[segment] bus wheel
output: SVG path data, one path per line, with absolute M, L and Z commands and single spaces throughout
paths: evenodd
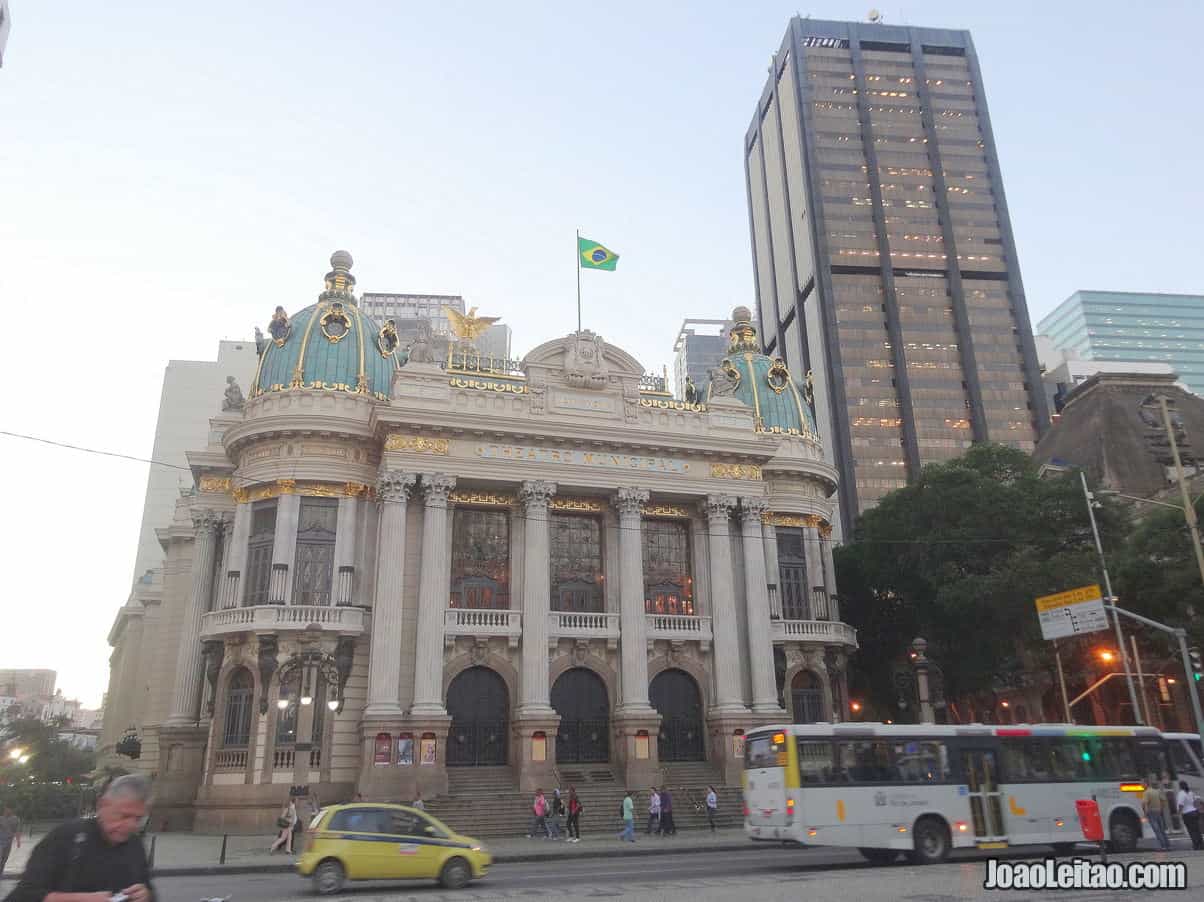
M 876 865 L 887 865 L 893 863 L 897 858 L 899 853 L 895 850 L 876 848 L 863 848 L 858 848 L 859 853 L 869 862 Z
M 952 845 L 948 829 L 943 820 L 930 816 L 919 819 L 913 830 L 914 849 L 908 853 L 909 860 L 915 864 L 927 864 L 941 862 L 948 857 Z
M 1115 852 L 1130 852 L 1136 850 L 1140 833 L 1139 828 L 1133 817 L 1127 814 L 1117 814 L 1112 820 L 1110 827 L 1110 849 Z

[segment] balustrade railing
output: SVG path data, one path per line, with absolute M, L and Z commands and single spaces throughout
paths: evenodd
M 321 749 L 315 747 L 310 750 L 309 755 L 309 766 L 312 768 L 319 768 L 321 765 Z
M 645 393 L 668 394 L 667 383 L 667 377 L 663 375 L 660 376 L 648 373 L 641 376 L 639 383 L 639 391 Z
M 313 626 L 346 634 L 358 634 L 366 628 L 369 614 L 362 609 L 354 607 L 340 607 L 285 605 L 262 605 L 254 607 L 231 608 L 208 612 L 203 616 L 201 632 L 203 637 L 260 629 L 283 630 L 304 630 Z
M 241 770 L 246 768 L 248 761 L 248 749 L 223 749 L 215 752 L 214 759 L 214 768 L 220 770 Z
M 337 606 L 350 606 L 353 602 L 354 567 L 347 565 L 339 567 L 336 579 L 335 594 L 335 602 Z
M 612 645 L 618 641 L 620 633 L 620 615 L 612 613 L 578 612 L 560 612 L 554 611 L 549 613 L 549 638 L 553 640 L 560 638 L 606 638 Z
M 292 770 L 295 764 L 295 750 L 292 748 L 276 748 L 273 754 L 273 769 L 278 770 Z
M 857 647 L 856 630 L 847 624 L 838 621 L 826 620 L 777 620 L 771 622 L 771 633 L 774 641 L 808 641 L 832 643 L 840 643 Z
M 512 647 L 517 647 L 522 631 L 522 612 L 509 610 L 458 608 L 447 608 L 445 612 L 445 643 L 452 643 L 456 636 L 502 636 L 507 637 Z
M 647 638 L 674 641 L 699 641 L 704 649 L 708 648 L 713 636 L 711 618 L 685 615 L 646 614 Z

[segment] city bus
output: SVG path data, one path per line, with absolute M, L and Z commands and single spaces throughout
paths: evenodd
M 857 848 L 868 861 L 887 864 L 903 853 L 916 864 L 943 861 L 954 848 L 998 849 L 1033 844 L 1052 845 L 1058 854 L 1067 854 L 1082 837 L 1074 800 L 1095 797 L 1113 849 L 1131 851 L 1150 829 L 1143 816 L 1141 797 L 1148 775 L 1175 777 L 1166 741 L 1156 729 L 1145 727 L 1081 727 L 1069 725 L 896 725 L 848 723 L 768 726 L 747 734 L 743 783 L 746 834 L 753 840 L 786 841 L 802 845 Z

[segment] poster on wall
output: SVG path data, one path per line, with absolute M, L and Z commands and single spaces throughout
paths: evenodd
M 733 736 L 733 757 L 736 759 L 743 759 L 745 752 L 745 736 L 741 733 L 740 733 Z
M 387 733 L 381 733 L 376 736 L 374 748 L 374 766 L 388 766 L 391 762 L 392 736 Z
M 420 762 L 421 766 L 433 766 L 436 762 L 436 738 L 423 737 L 421 741 L 421 757 Z
M 414 764 L 414 741 L 412 735 L 406 734 L 398 736 L 397 751 L 397 764 L 404 766 L 409 766 Z

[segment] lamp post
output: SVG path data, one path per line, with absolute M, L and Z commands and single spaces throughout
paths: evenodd
M 1095 500 L 1087 485 L 1085 473 L 1080 470 L 1080 478 L 1086 501 L 1095 544 L 1104 580 L 1108 605 L 1115 605 L 1117 600 L 1113 594 L 1103 549 L 1094 512 Z M 1113 612 L 1113 621 L 1119 650 L 1132 707 L 1134 720 L 1138 725 L 1143 722 L 1126 650 L 1119 615 Z
M 934 711 L 930 698 L 929 685 L 929 662 L 925 654 L 928 643 L 925 639 L 918 637 L 913 640 L 911 660 L 915 671 L 920 720 L 920 723 L 930 724 L 935 722 Z

